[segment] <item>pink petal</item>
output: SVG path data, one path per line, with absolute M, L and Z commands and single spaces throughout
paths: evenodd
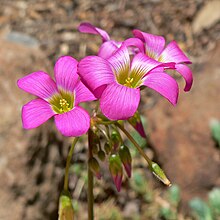
M 124 45 L 133 51 L 132 55 L 133 54 L 135 54 L 139 52 L 144 53 L 145 53 L 144 43 L 139 39 L 137 38 L 128 38 L 130 39 L 126 39 L 123 43 L 123 45 Z
M 142 32 L 139 30 L 133 30 L 133 32 L 134 36 L 138 38 L 143 41 L 146 45 L 145 46 L 147 55 L 151 57 L 156 59 L 160 54 L 163 50 L 165 45 L 165 39 L 161 36 L 151 34 L 143 32 Z
M 92 25 L 92 24 L 85 22 L 83 22 L 83 24 L 82 22 L 78 28 L 79 31 L 83 33 L 88 33 L 92 34 L 99 35 L 102 37 L 102 41 L 105 42 L 110 40 L 110 38 L 106 31 L 103 30 Z
M 88 88 L 80 81 L 79 81 L 76 86 L 75 89 L 75 105 L 77 105 L 82 102 L 97 100 L 96 99 L 95 97 Z
M 90 126 L 90 119 L 89 115 L 85 110 L 80 107 L 76 106 L 71 111 L 61 114 L 55 115 L 55 123 L 58 130 L 65 136 L 72 136 L 70 137 L 80 136 L 86 133 L 88 130 Z
M 58 59 L 55 65 L 54 70 L 55 77 L 57 84 L 58 88 L 62 90 L 63 89 L 67 91 L 73 92 L 76 84 L 78 81 L 79 77 L 77 73 L 77 66 L 78 62 L 73 58 L 69 56 L 63 56 Z
M 129 52 L 126 46 L 121 46 L 108 60 L 108 61 L 113 69 L 116 76 L 124 75 L 128 74 L 130 67 L 130 61 Z
M 81 77 L 82 82 L 92 91 L 98 99 L 101 95 L 103 90 L 107 84 L 112 83 L 115 79 L 114 75 L 108 62 L 102 58 L 97 56 L 87 56 L 79 62 L 78 68 L 78 72 Z
M 30 129 L 35 128 L 39 126 L 45 122 L 55 114 L 51 108 L 51 106 L 45 101 L 41 99 L 36 99 L 29 102 L 25 105 L 23 106 L 22 111 L 22 119 L 23 127 L 26 129 Z
M 160 62 L 174 62 L 178 64 L 179 63 L 186 63 L 190 64 L 191 62 L 188 58 L 179 47 L 175 41 L 171 41 L 173 42 L 170 42 L 161 54 L 159 58 L 158 58 Z
M 104 42 L 101 46 L 99 50 L 98 55 L 99 56 L 105 59 L 107 59 L 114 54 L 115 51 L 119 48 L 118 44 L 114 41 L 111 40 L 111 41 Z
M 121 188 L 122 181 L 123 175 L 124 174 L 117 174 L 117 175 L 113 177 L 114 182 L 118 192 L 120 192 Z
M 55 83 L 51 77 L 46 73 L 41 71 L 39 71 L 30 74 L 18 80 L 17 84 L 20 89 L 24 90 L 24 91 L 39 97 L 46 100 L 52 96 L 53 94 L 57 93 L 57 88 Z
M 157 67 L 149 72 L 151 73 L 156 72 L 156 73 L 159 72 L 164 72 L 165 68 L 162 66 L 158 66 L 160 67 Z M 173 68 L 175 68 L 175 64 L 174 63 Z
M 127 163 L 123 164 L 126 172 L 129 178 L 131 178 L 131 174 L 132 168 L 131 163 Z
M 154 72 L 146 75 L 145 79 L 144 77 L 144 83 L 142 84 L 158 92 L 174 105 L 176 105 L 178 97 L 179 90 L 177 82 L 170 76 L 167 74 L 163 72 Z
M 131 72 L 130 76 L 136 78 L 137 76 L 142 77 L 152 70 L 153 69 L 160 66 L 164 66 L 161 63 L 149 57 L 142 53 L 138 53 L 140 54 L 135 55 L 132 61 L 131 68 Z
M 185 80 L 186 84 L 184 90 L 185 91 L 189 91 L 191 89 L 193 81 L 193 76 L 191 71 L 189 67 L 183 64 L 176 64 L 176 71 L 177 71 L 182 75 Z
M 102 112 L 105 116 L 111 120 L 123 120 L 127 119 L 132 116 L 133 116 L 137 109 L 140 101 L 140 92 L 139 88 L 137 89 L 130 88 L 116 83 L 111 83 L 113 84 L 108 85 L 104 91 L 101 97 L 100 102 L 100 108 Z

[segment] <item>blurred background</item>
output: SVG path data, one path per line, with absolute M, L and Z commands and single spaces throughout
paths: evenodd
M 220 219 L 220 123 L 220 4 L 220 0 L 139 0 L 135 1 L 77 0 L 48 1 L 44 0 L 0 0 L 0 115 L 0 220 L 56 220 L 59 194 L 62 191 L 65 161 L 71 140 L 63 137 L 58 133 L 52 121 L 48 122 L 35 130 L 27 131 L 22 130 L 20 112 L 22 105 L 33 97 L 17 89 L 16 81 L 21 77 L 37 70 L 43 70 L 53 74 L 53 66 L 56 59 L 62 55 L 70 55 L 79 60 L 87 55 L 96 54 L 101 43 L 101 39 L 97 36 L 82 34 L 77 31 L 78 24 L 86 21 L 107 31 L 113 39 L 120 41 L 132 36 L 131 30 L 136 29 L 155 34 L 165 36 L 168 42 L 175 39 L 190 58 L 193 63 L 191 67 L 194 75 L 194 84 L 192 90 L 188 93 L 183 92 L 184 82 L 180 77 L 176 76 L 180 85 L 180 95 L 178 105 L 174 107 L 150 89 L 143 90 L 140 111 L 144 117 L 144 124 L 148 137 L 146 141 L 133 132 L 134 137 L 153 160 L 158 162 L 165 171 L 173 184 L 171 188 L 166 187 L 156 180 L 148 170 L 146 162 L 142 159 L 131 144 L 133 159 L 133 171 L 131 179 L 124 178 L 121 193 L 117 192 L 109 175 L 107 165 L 102 163 L 103 177 L 101 181 L 95 181 L 95 211 L 96 219 L 103 220 L 116 220 L 125 219 L 129 220 L 166 219 L 174 220 L 189 219 L 200 219 L 205 220 Z M 70 188 L 76 213 L 76 219 L 86 219 L 86 154 L 87 150 L 86 139 L 82 138 L 75 151 L 73 159 L 74 166 L 71 167 Z

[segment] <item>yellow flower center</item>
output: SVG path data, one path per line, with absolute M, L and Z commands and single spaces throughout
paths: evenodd
M 66 99 L 62 98 L 62 100 L 61 98 L 59 102 L 61 107 L 60 109 L 60 112 L 66 112 L 70 111 L 69 104 Z
M 74 106 L 74 94 L 68 92 L 60 91 L 56 94 L 49 100 L 50 105 L 51 103 L 52 108 L 56 113 L 61 114 L 62 114 L 71 110 Z
M 127 77 L 127 79 L 125 79 L 124 87 L 125 86 L 132 88 L 132 86 L 133 88 L 132 83 L 134 80 L 133 78 Z

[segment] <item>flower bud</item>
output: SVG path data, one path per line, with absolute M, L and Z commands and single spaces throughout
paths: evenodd
M 108 154 L 111 152 L 111 147 L 109 143 L 107 141 L 104 146 L 104 149 L 107 155 Z
M 101 179 L 101 175 L 100 168 L 98 161 L 93 157 L 89 159 L 88 164 L 88 165 L 90 169 L 98 179 Z
M 146 136 L 143 125 L 141 120 L 140 115 L 137 110 L 136 113 L 132 117 L 128 119 L 128 121 L 135 129 L 143 138 L 146 138 Z
M 63 191 L 60 196 L 59 201 L 59 220 L 74 220 L 74 210 L 72 205 L 72 201 L 70 193 L 67 191 Z
M 114 154 L 112 154 L 109 158 L 109 169 L 114 182 L 116 187 L 118 191 L 119 192 L 121 188 L 122 179 L 123 173 L 122 164 L 118 155 Z
M 169 186 L 171 186 L 171 182 L 169 180 L 166 176 L 164 172 L 157 163 L 153 162 L 152 163 L 150 167 L 150 168 L 154 175 L 166 185 Z
M 131 177 L 131 164 L 132 160 L 130 152 L 128 148 L 129 147 L 127 147 L 123 145 L 122 145 L 119 150 L 119 154 L 121 162 L 123 163 L 124 167 L 129 178 Z
M 99 150 L 98 153 L 98 158 L 102 161 L 106 160 L 105 159 L 105 152 L 103 150 Z
M 115 150 L 119 147 L 120 143 L 120 135 L 117 131 L 113 130 L 111 135 L 111 139 L 113 146 L 113 147 Z
M 99 150 L 99 149 L 97 144 L 92 144 L 92 152 L 93 154 L 97 154 Z

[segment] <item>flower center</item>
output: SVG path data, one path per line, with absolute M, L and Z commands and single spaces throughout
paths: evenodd
M 127 79 L 125 79 L 124 87 L 125 86 L 133 88 L 131 87 L 133 87 L 132 82 L 135 80 L 133 78 L 127 77 Z
M 158 60 L 158 56 L 155 52 L 148 48 L 146 48 L 146 55 L 153 59 Z
M 60 107 L 60 112 L 66 112 L 70 111 L 69 104 L 66 100 L 67 99 L 62 98 L 61 100 L 60 98 L 60 103 L 61 109 Z
M 143 67 L 141 66 L 136 66 L 132 68 L 129 63 L 129 65 L 120 64 L 122 65 L 114 69 L 113 70 L 115 77 L 116 81 L 120 84 L 127 87 L 132 88 L 138 88 L 142 83 L 142 78 L 145 74 L 146 73 Z
M 50 105 L 51 103 L 52 108 L 56 113 L 61 114 L 70 111 L 74 106 L 74 94 L 73 94 L 66 92 L 61 91 L 60 93 L 54 95 L 49 101 Z

